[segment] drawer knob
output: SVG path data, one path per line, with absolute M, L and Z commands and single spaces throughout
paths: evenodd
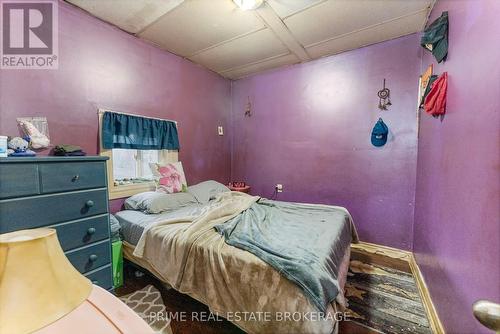
M 80 176 L 78 174 L 74 176 L 73 175 L 72 182 L 77 182 L 75 181 L 79 180 Z
M 89 235 L 93 235 L 96 231 L 96 229 L 92 227 L 90 227 L 89 229 L 88 227 L 87 234 Z
M 91 200 L 89 200 L 84 204 L 88 207 L 93 207 L 94 206 L 94 202 Z
M 89 256 L 89 260 L 92 262 L 96 261 L 98 258 L 98 256 L 94 254 L 93 254 Z

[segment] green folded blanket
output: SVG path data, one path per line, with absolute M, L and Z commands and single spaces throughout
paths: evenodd
M 80 146 L 74 145 L 69 145 L 63 144 L 61 145 L 57 145 L 54 149 L 54 155 L 59 156 L 85 156 L 86 154 L 82 149 Z

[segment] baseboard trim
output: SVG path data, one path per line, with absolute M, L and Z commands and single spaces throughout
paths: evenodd
M 408 259 L 412 254 L 412 252 L 399 249 L 387 246 L 366 242 L 361 241 L 355 244 L 351 244 L 351 248 L 354 249 L 362 250 L 376 254 L 387 256 L 394 258 L 401 259 Z
M 419 289 L 420 295 L 428 315 L 431 327 L 436 334 L 445 334 L 444 328 L 438 316 L 437 311 L 431 298 L 428 288 L 426 284 L 423 276 L 417 263 L 413 252 L 411 255 L 409 264 L 413 275 L 416 281 L 417 285 Z
M 351 258 L 358 260 L 372 263 L 393 268 L 404 272 L 411 273 L 411 269 L 409 265 L 411 254 L 411 252 L 405 251 L 398 249 L 380 245 L 364 242 L 351 245 L 352 253 Z
M 362 258 L 367 258 L 374 263 L 389 266 L 396 269 L 411 273 L 415 279 L 424 307 L 426 311 L 431 328 L 435 334 L 445 334 L 444 328 L 439 318 L 432 300 L 428 289 L 414 255 L 412 252 L 376 244 L 365 242 L 359 242 L 359 243 L 351 245 L 352 252 L 351 258 L 361 257 Z

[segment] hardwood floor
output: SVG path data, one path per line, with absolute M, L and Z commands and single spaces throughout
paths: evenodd
M 414 278 L 409 271 L 402 267 L 397 269 L 387 267 L 385 263 L 369 263 L 369 259 L 353 253 L 345 292 L 349 303 L 349 309 L 352 317 L 352 321 L 344 321 L 340 323 L 339 333 L 344 334 L 356 333 L 363 334 L 385 333 L 389 334 L 402 333 L 412 333 L 423 334 L 432 333 Z M 208 307 L 188 296 L 180 293 L 162 283 L 144 270 L 138 271 L 137 267 L 126 261 L 124 272 L 124 286 L 116 290 L 116 294 L 120 296 L 128 294 L 152 284 L 161 292 L 164 303 L 169 312 L 184 312 L 188 314 L 194 314 L 202 312 L 209 313 Z M 198 333 L 209 334 L 221 334 L 244 333 L 243 331 L 231 323 L 223 319 L 201 321 L 189 320 L 193 317 L 187 316 L 185 321 L 171 320 L 171 327 L 173 334 L 194 334 Z M 144 273 L 140 277 L 136 277 L 136 272 Z
M 348 279 L 345 290 L 349 303 L 349 309 L 353 315 L 352 322 L 359 324 L 379 332 L 390 334 L 403 333 L 428 334 L 432 333 L 423 303 L 422 303 L 415 279 L 410 273 L 371 263 L 369 264 L 354 260 L 350 266 Z

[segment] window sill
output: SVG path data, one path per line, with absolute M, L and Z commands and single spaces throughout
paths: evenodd
M 128 197 L 143 192 L 150 191 L 154 191 L 156 187 L 154 182 L 147 182 L 147 183 L 124 185 L 114 186 L 113 184 L 109 189 L 109 198 L 110 200 Z

